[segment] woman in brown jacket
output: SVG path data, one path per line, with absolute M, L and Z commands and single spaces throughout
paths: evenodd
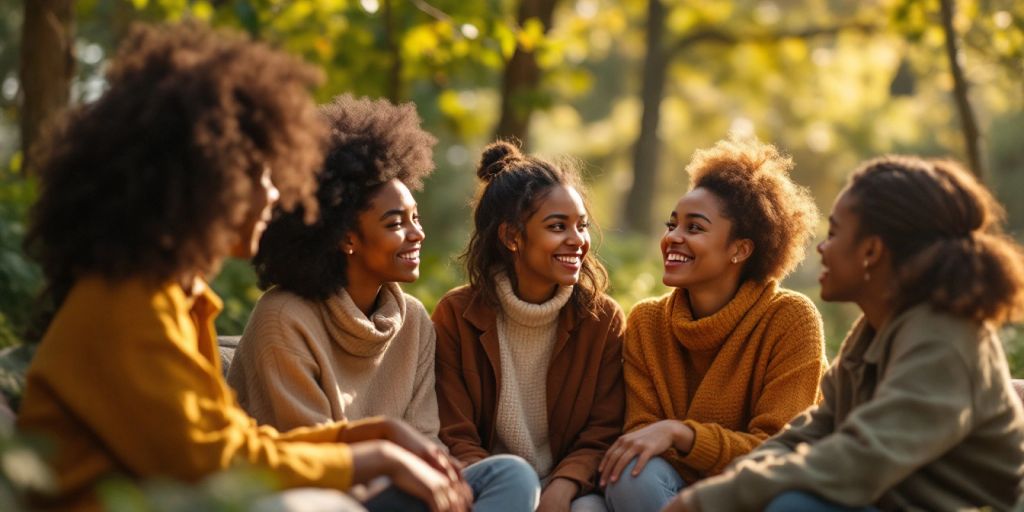
M 575 172 L 522 153 L 509 143 L 497 142 L 485 149 L 477 173 L 483 184 L 474 213 L 475 228 L 465 255 L 469 284 L 449 292 L 439 303 L 432 317 L 437 331 L 436 378 L 441 428 L 440 437 L 456 458 L 469 465 L 465 479 L 475 488 L 473 468 L 486 464 L 499 453 L 525 458 L 543 484 L 538 510 L 604 510 L 601 498 L 593 494 L 597 467 L 605 450 L 621 432 L 624 410 L 621 351 L 624 324 L 621 309 L 603 293 L 608 276 L 590 252 L 589 216 Z M 506 502 L 500 509 L 511 510 Z

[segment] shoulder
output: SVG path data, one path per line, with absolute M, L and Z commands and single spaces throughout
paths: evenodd
M 439 301 L 435 310 L 441 308 L 442 306 L 457 309 L 464 309 L 474 297 L 475 293 L 469 285 L 464 285 L 452 289 L 445 294 Z
M 624 321 L 624 314 L 620 305 L 611 297 L 604 292 L 595 297 L 593 313 L 586 316 L 592 321 L 596 321 L 600 323 L 606 323 L 616 321 L 620 322 Z
M 406 304 L 406 318 L 419 322 L 430 322 L 430 316 L 426 308 L 418 298 L 403 291 L 402 294 Z
M 261 296 L 253 310 L 239 343 L 239 354 L 255 350 L 259 345 L 261 354 L 265 348 L 305 346 L 312 339 L 327 338 L 326 331 L 321 316 L 318 311 L 317 302 L 308 299 L 275 286 Z
M 318 302 L 304 298 L 292 292 L 277 287 L 273 287 L 260 296 L 253 310 L 251 318 L 293 322 L 298 321 L 306 322 L 313 321 L 319 322 Z
M 989 331 L 983 324 L 945 312 L 938 311 L 927 304 L 919 304 L 903 312 L 894 319 L 890 327 L 893 343 L 906 349 L 925 347 L 929 350 L 944 350 L 957 352 L 962 358 L 971 360 L 976 359 L 980 343 L 990 335 Z
M 775 290 L 769 302 L 769 311 L 783 319 L 798 320 L 820 319 L 821 315 L 813 301 L 805 295 L 796 291 L 780 287 Z
M 670 292 L 661 296 L 648 298 L 641 301 L 634 305 L 629 314 L 627 322 L 628 325 L 644 325 L 648 322 L 666 319 L 666 308 L 674 292 Z

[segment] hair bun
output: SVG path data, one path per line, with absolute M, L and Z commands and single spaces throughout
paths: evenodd
M 489 182 L 498 174 L 504 170 L 503 162 L 508 159 L 521 157 L 522 155 L 519 149 L 512 143 L 505 141 L 497 141 L 486 146 L 481 156 L 477 171 L 477 175 L 482 181 Z

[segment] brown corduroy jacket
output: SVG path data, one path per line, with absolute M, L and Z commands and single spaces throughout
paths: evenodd
M 598 465 L 605 451 L 621 433 L 625 410 L 621 352 L 625 318 L 618 305 L 606 296 L 601 296 L 596 315 L 585 314 L 568 305 L 559 313 L 556 342 L 547 374 L 547 404 L 550 444 L 555 465 L 548 479 L 566 478 L 580 485 L 580 496 L 593 490 Z M 436 362 L 436 386 L 441 424 L 440 437 L 456 458 L 465 463 L 471 463 L 493 454 L 496 439 L 496 409 L 501 382 L 500 352 L 495 309 L 476 296 L 469 287 L 459 287 L 443 297 L 434 311 L 433 320 L 437 333 Z

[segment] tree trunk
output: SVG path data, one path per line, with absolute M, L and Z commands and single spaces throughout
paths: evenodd
M 518 139 L 525 146 L 528 141 L 529 120 L 533 110 L 533 99 L 530 95 L 537 89 L 540 79 L 540 71 L 533 51 L 527 51 L 519 45 L 503 71 L 501 116 L 495 132 L 495 138 Z M 521 27 L 528 19 L 536 18 L 540 21 L 546 32 L 551 25 L 553 13 L 557 0 L 522 0 L 518 14 L 518 21 Z
M 387 85 L 386 86 L 388 99 L 393 103 L 397 104 L 402 101 L 402 84 L 401 77 L 403 65 L 399 40 L 399 35 L 396 28 L 395 15 L 391 0 L 384 0 L 382 5 L 385 22 L 385 34 L 387 47 L 391 60 L 388 71 Z
M 955 5 L 954 0 L 940 0 L 942 25 L 945 33 L 946 51 L 954 83 L 953 93 L 957 106 L 962 128 L 969 165 L 973 173 L 980 178 L 984 176 L 984 171 L 980 147 L 981 143 L 980 134 L 975 116 L 968 95 L 969 85 L 966 79 L 962 68 L 960 44 L 953 23 L 955 12 Z
M 642 99 L 642 114 L 640 132 L 634 151 L 634 165 L 633 182 L 626 199 L 624 221 L 626 230 L 648 234 L 651 230 L 651 211 L 657 175 L 660 152 L 660 145 L 657 132 L 660 120 L 660 108 L 663 97 L 668 63 L 668 55 L 664 46 L 663 36 L 665 29 L 665 8 L 660 0 L 649 0 L 646 28 L 646 40 L 647 48 L 643 70 Z
M 31 158 L 30 150 L 45 123 L 69 104 L 70 86 L 74 65 L 72 24 L 73 16 L 73 0 L 25 0 L 20 61 L 20 88 L 22 92 L 21 125 L 21 144 L 24 160 L 22 169 L 25 174 L 31 171 Z

